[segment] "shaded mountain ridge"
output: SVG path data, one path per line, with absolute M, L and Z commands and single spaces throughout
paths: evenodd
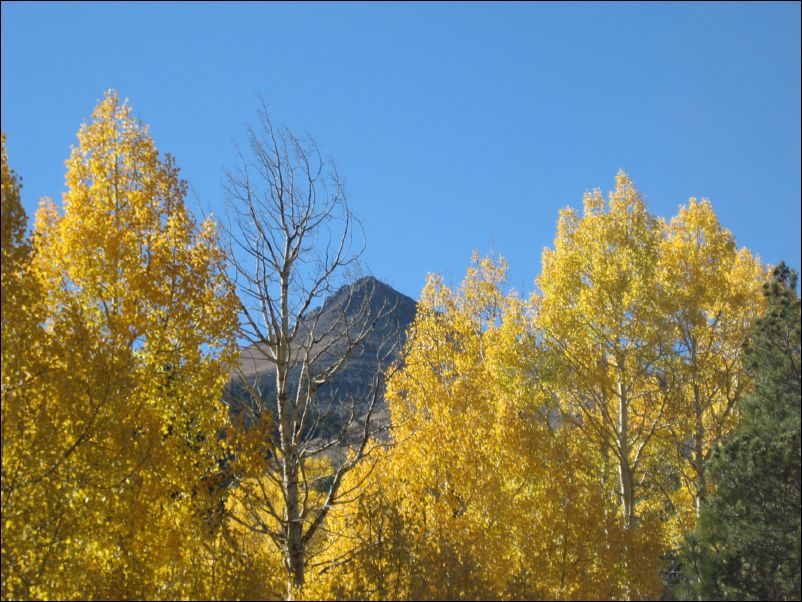
M 288 380 L 290 395 L 294 397 L 302 377 L 304 341 L 314 340 L 308 355 L 316 359 L 306 366 L 315 374 L 322 374 L 347 353 L 346 361 L 326 382 L 314 386 L 308 430 L 304 438 L 329 438 L 337 435 L 353 415 L 358 418 L 366 413 L 372 398 L 377 370 L 384 371 L 399 357 L 407 329 L 414 319 L 416 312 L 416 302 L 371 275 L 341 287 L 318 307 L 307 313 L 299 325 L 294 347 L 297 351 Z M 265 345 L 254 343 L 241 351 L 237 370 L 227 388 L 226 397 L 232 414 L 249 413 L 259 410 L 249 390 L 260 391 L 261 402 L 275 415 L 276 368 Z M 389 424 L 389 412 L 380 391 L 372 420 L 377 424 Z M 353 339 L 362 337 L 360 341 L 348 354 Z

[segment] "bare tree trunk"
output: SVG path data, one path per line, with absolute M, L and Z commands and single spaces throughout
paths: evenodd
M 369 390 L 356 397 L 329 400 L 346 420 L 338 435 L 322 439 L 315 434 L 317 425 L 328 416 L 321 415 L 316 392 L 336 376 L 352 356 L 364 353 L 363 343 L 379 321 L 387 320 L 393 309 L 386 301 L 377 307 L 371 285 L 355 294 L 353 285 L 333 323 L 319 324 L 322 303 L 343 285 L 354 284 L 361 248 L 353 249 L 355 236 L 362 230 L 348 208 L 345 190 L 334 166 L 323 162 L 313 141 L 299 139 L 284 129 L 274 129 L 263 103 L 260 115 L 260 131 L 248 130 L 252 160 L 240 155 L 242 163 L 238 171 L 228 175 L 229 206 L 233 215 L 226 230 L 241 303 L 240 337 L 249 343 L 250 356 L 275 372 L 275 389 L 259 378 L 266 370 L 244 370 L 241 363 L 235 370 L 237 382 L 246 392 L 246 399 L 230 400 L 251 414 L 250 425 L 264 420 L 265 474 L 254 477 L 259 484 L 237 498 L 247 510 L 229 518 L 269 538 L 283 556 L 287 579 L 287 599 L 299 596 L 307 577 L 310 544 L 333 506 L 355 496 L 355 492 L 340 493 L 342 478 L 380 444 L 372 438 L 388 426 L 375 424 L 374 410 L 383 393 L 384 371 L 401 342 L 399 329 L 385 329 L 376 351 L 376 371 Z M 344 450 L 345 458 L 331 464 L 329 475 L 307 476 L 308 461 L 313 458 L 319 468 L 324 452 L 333 448 Z
M 286 558 L 288 574 L 288 599 L 293 599 L 295 591 L 300 591 L 303 587 L 305 579 L 305 563 L 304 546 L 298 492 L 298 472 L 297 467 L 293 461 L 288 468 L 286 475 L 285 487 L 287 498 L 287 506 L 286 510 L 287 520 L 286 526 L 287 542 L 287 549 Z
M 703 409 L 700 389 L 698 384 L 695 381 L 693 386 L 694 398 L 695 422 L 694 437 L 693 464 L 696 478 L 695 493 L 695 506 L 697 518 L 701 515 L 701 509 L 706 497 L 707 490 L 704 443 L 705 435 L 705 428 L 703 420 Z
M 633 477 L 630 462 L 629 427 L 629 402 L 623 382 L 619 381 L 618 386 L 619 407 L 618 442 L 619 492 L 621 504 L 622 517 L 627 528 L 633 527 Z

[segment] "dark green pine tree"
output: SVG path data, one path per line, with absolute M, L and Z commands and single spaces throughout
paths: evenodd
M 800 600 L 800 547 L 802 543 L 800 520 L 800 351 L 800 300 L 796 290 L 797 274 L 781 262 L 764 288 L 768 304 L 766 313 L 759 321 L 745 348 L 744 358 L 755 380 L 755 392 L 743 402 L 741 424 L 714 454 L 709 471 L 714 490 L 703 509 L 696 531 L 689 534 L 680 555 L 683 568 L 683 595 L 690 599 Z

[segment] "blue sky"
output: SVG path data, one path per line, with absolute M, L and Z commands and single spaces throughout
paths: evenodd
M 24 178 L 23 201 L 30 215 L 43 195 L 61 198 L 65 161 L 78 128 L 108 87 L 129 98 L 136 115 L 149 124 L 159 149 L 172 153 L 203 205 L 221 213 L 223 169 L 235 165 L 234 143 L 243 140 L 244 124 L 255 119 L 259 94 L 266 96 L 273 119 L 298 132 L 309 132 L 345 177 L 353 208 L 365 225 L 368 247 L 363 260 L 373 274 L 416 299 L 428 272 L 440 272 L 454 284 L 461 279 L 473 248 L 505 255 L 510 263 L 510 285 L 529 292 L 540 269 L 540 252 L 553 241 L 559 207 L 580 205 L 584 190 L 611 189 L 618 168 L 627 169 L 655 214 L 670 218 L 689 196 L 710 198 L 723 224 L 735 234 L 737 241 L 773 263 L 783 259 L 800 268 L 800 3 L 427 4 L 43 3 L 2 2 L 2 119 L 11 165 Z

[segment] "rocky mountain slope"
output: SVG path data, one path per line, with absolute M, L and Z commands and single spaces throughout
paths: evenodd
M 343 367 L 327 382 L 314 391 L 311 417 L 308 421 L 310 436 L 326 438 L 335 435 L 349 419 L 353 403 L 357 418 L 365 413 L 371 398 L 377 369 L 384 370 L 398 357 L 406 330 L 415 318 L 416 305 L 413 300 L 373 277 L 366 277 L 339 289 L 318 308 L 309 313 L 300 325 L 296 349 L 302 349 L 300 342 L 313 337 L 315 341 L 311 348 L 311 357 L 320 355 L 312 364 L 312 374 L 321 373 L 347 351 L 349 334 L 353 337 L 363 329 L 370 328 L 361 343 L 350 352 Z M 262 401 L 270 405 L 269 409 L 275 413 L 275 366 L 262 345 L 251 345 L 241 351 L 238 369 L 227 390 L 226 396 L 233 414 L 254 407 L 254 401 L 248 390 L 254 387 L 261 391 Z M 298 351 L 289 378 L 291 395 L 297 390 L 302 364 L 303 353 Z M 380 423 L 389 421 L 386 403 L 381 397 L 374 411 L 374 420 Z

